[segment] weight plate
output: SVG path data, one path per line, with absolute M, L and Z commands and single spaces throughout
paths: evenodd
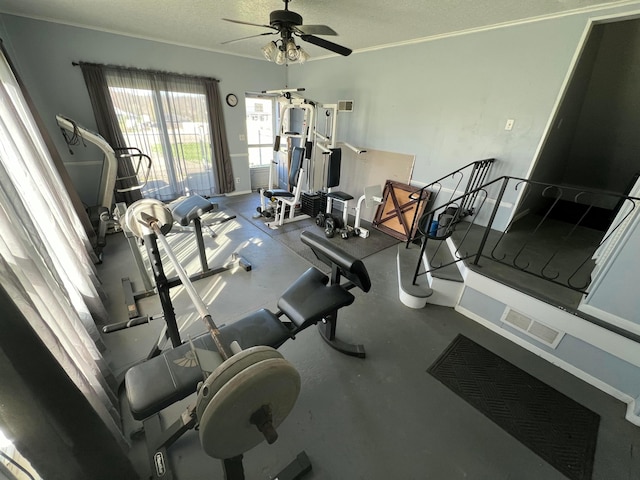
M 162 233 L 167 234 L 171 229 L 173 222 L 173 217 L 171 212 L 167 206 L 159 200 L 155 199 L 142 199 L 135 202 L 129 206 L 125 214 L 123 227 L 129 229 L 136 237 L 141 238 L 146 234 L 152 233 L 151 229 L 147 227 L 142 218 L 143 213 L 157 219 Z
M 229 380 L 242 371 L 254 364 L 268 359 L 277 358 L 283 358 L 279 352 L 271 347 L 265 346 L 256 346 L 242 351 L 232 356 L 216 368 L 208 377 L 198 392 L 196 407 L 197 418 L 201 418 L 208 404 L 215 395 Z
M 208 404 L 200 420 L 199 430 L 200 440 L 205 453 L 214 458 L 225 459 L 241 455 L 266 439 L 255 425 L 250 423 L 251 416 L 265 405 L 271 409 L 273 427 L 277 428 L 288 415 L 295 404 L 300 390 L 300 376 L 294 367 L 283 358 L 272 358 L 253 364 L 228 380 L 218 391 Z

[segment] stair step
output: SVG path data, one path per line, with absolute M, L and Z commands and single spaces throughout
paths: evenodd
M 406 249 L 404 244 L 399 244 L 397 258 L 399 284 L 400 300 L 407 306 L 414 308 L 423 308 L 426 304 L 427 298 L 433 294 L 433 290 L 429 286 L 425 275 L 420 276 L 417 280 L 417 285 L 413 285 L 413 278 L 420 254 L 420 249 L 414 246 Z
M 425 252 L 429 265 L 431 269 L 435 268 L 439 265 L 447 264 L 453 262 L 455 260 L 445 240 L 437 240 L 429 239 L 427 242 L 427 247 Z M 465 282 L 456 263 L 451 264 L 431 272 L 431 277 L 455 282 Z

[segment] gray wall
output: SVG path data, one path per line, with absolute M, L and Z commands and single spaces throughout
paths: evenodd
M 239 135 L 246 133 L 244 105 L 244 92 L 283 87 L 285 80 L 285 71 L 279 66 L 263 61 L 231 56 L 208 51 L 171 45 L 162 43 L 8 15 L 0 15 L 0 32 L 21 75 L 65 162 L 81 161 L 81 153 L 71 156 L 55 121 L 55 115 L 60 113 L 73 119 L 83 126 L 95 130 L 95 122 L 86 88 L 79 67 L 72 66 L 72 61 L 81 61 L 130 66 L 213 77 L 220 80 L 220 92 L 223 97 L 232 92 L 236 93 L 241 101 L 237 107 L 232 108 L 224 104 L 224 112 L 235 175 L 242 180 L 235 186 L 238 191 L 250 190 L 250 182 L 246 142 L 239 140 Z M 97 178 L 91 178 L 84 184 L 97 182 Z
M 364 147 L 417 155 L 413 179 L 426 183 L 474 160 L 495 157 L 498 161 L 492 174 L 524 176 L 528 170 L 586 22 L 581 16 L 550 20 L 381 50 L 353 54 L 347 58 L 334 58 L 308 63 L 302 68 L 289 68 L 289 85 L 305 87 L 310 98 L 327 103 L 342 99 L 354 99 L 355 111 L 339 117 L 339 139 Z M 504 130 L 508 118 L 516 119 L 512 132 Z

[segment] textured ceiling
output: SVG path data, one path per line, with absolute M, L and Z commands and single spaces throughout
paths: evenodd
M 261 58 L 260 47 L 276 36 L 263 36 L 223 45 L 222 42 L 265 32 L 270 29 L 226 22 L 220 19 L 227 18 L 268 25 L 270 11 L 284 9 L 283 0 L 0 0 L 0 12 L 52 21 L 237 55 Z M 611 0 L 292 0 L 289 8 L 303 16 L 305 24 L 323 24 L 332 27 L 340 36 L 323 38 L 350 48 L 354 51 L 521 20 L 607 5 L 626 4 L 631 2 Z M 304 42 L 299 42 L 315 59 L 332 53 Z

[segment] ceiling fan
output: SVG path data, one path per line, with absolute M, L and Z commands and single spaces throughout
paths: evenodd
M 260 24 L 224 18 L 222 20 L 238 24 L 262 27 L 272 30 L 259 34 L 223 42 L 225 44 L 266 35 L 281 35 L 278 40 L 270 42 L 261 49 L 268 60 L 281 64 L 287 60 L 302 63 L 310 56 L 295 43 L 294 36 L 298 37 L 304 41 L 345 56 L 350 55 L 353 50 L 321 38 L 315 35 L 338 35 L 333 29 L 325 25 L 303 25 L 303 17 L 295 12 L 289 10 L 288 5 L 291 0 L 283 0 L 285 4 L 285 10 L 276 10 L 271 12 L 269 25 Z

